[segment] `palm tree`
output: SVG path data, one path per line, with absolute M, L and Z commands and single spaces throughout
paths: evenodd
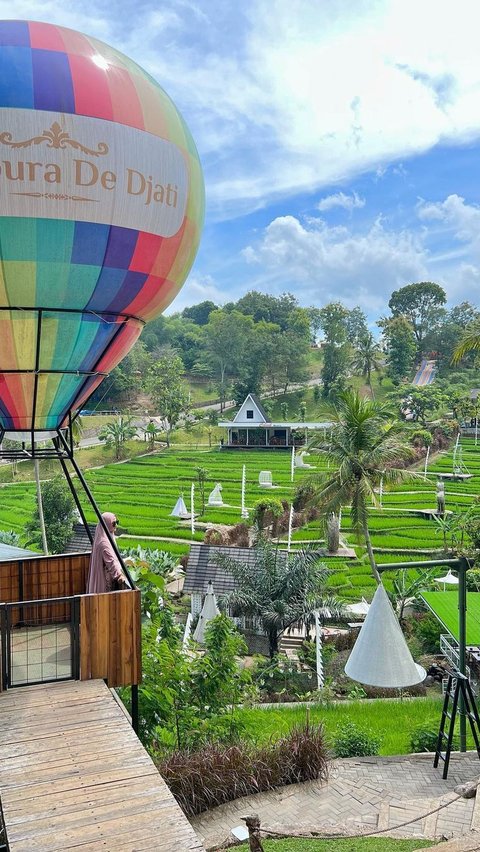
M 367 381 L 373 399 L 375 398 L 371 380 L 372 371 L 380 372 L 381 367 L 380 360 L 381 352 L 380 348 L 374 339 L 371 333 L 367 333 L 366 335 L 358 340 L 356 351 L 354 354 L 352 364 L 354 370 L 362 375 Z
M 137 435 L 137 429 L 133 424 L 133 418 L 120 416 L 117 420 L 106 424 L 99 434 L 100 440 L 105 441 L 107 447 L 114 446 L 115 450 L 115 456 L 117 460 L 120 458 L 123 444 Z
M 452 363 L 456 364 L 470 351 L 480 349 L 480 319 L 476 319 L 472 323 L 468 325 L 461 339 L 454 352 Z
M 315 489 L 309 502 L 315 503 L 327 517 L 333 512 L 337 514 L 342 506 L 350 505 L 352 526 L 359 536 L 364 537 L 372 573 L 378 584 L 382 581 L 376 565 L 368 528 L 369 506 L 377 503 L 375 488 L 379 486 L 381 478 L 388 484 L 417 474 L 393 467 L 399 462 L 410 458 L 413 454 L 412 448 L 402 440 L 401 432 L 402 428 L 384 404 L 360 396 L 357 391 L 349 390 L 339 395 L 334 411 L 332 429 L 326 439 L 314 438 L 309 446 L 326 453 L 330 468 L 323 473 L 309 475 L 308 481 Z
M 344 616 L 343 604 L 334 596 L 325 594 L 325 584 L 330 572 L 313 550 L 296 551 L 288 556 L 270 541 L 260 539 L 254 549 L 255 558 L 253 564 L 244 563 L 222 553 L 217 558 L 218 563 L 232 575 L 237 588 L 223 599 L 235 616 L 244 615 L 258 618 L 269 641 L 269 654 L 272 659 L 277 653 L 281 634 L 295 623 L 309 623 L 315 611 L 319 611 L 322 619 L 338 620 Z

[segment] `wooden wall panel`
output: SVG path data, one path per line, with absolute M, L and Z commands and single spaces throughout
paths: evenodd
M 68 597 L 85 593 L 90 557 L 90 553 L 81 553 L 34 557 L 16 561 L 0 562 L 0 603 L 5 603 L 61 597 Z M 19 619 L 32 624 L 46 623 L 50 621 L 60 622 L 70 620 L 70 604 L 60 604 L 47 607 L 24 607 L 21 612 L 15 609 L 12 613 L 12 624 L 17 623 Z
M 105 593 L 98 595 L 85 595 L 80 598 L 80 680 L 101 678 L 106 680 L 109 687 L 130 685 L 139 683 L 141 679 L 141 637 L 140 594 L 138 590 Z

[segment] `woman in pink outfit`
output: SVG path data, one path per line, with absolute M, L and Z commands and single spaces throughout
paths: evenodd
M 123 586 L 127 587 L 126 579 L 119 560 L 105 531 L 99 521 L 96 528 L 92 549 L 87 584 L 87 594 L 97 594 L 112 591 Z M 115 533 L 118 521 L 114 513 L 106 512 L 101 515 L 112 537 Z

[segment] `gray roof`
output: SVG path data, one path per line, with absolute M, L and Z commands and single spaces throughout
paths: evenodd
M 79 522 L 74 525 L 72 534 L 63 552 L 68 553 L 91 552 L 92 546 L 87 532 L 82 522 Z M 93 537 L 95 533 L 96 524 L 89 524 L 89 525 Z
M 269 422 L 269 417 L 262 403 L 256 394 L 250 394 L 251 397 L 258 409 L 260 413 L 263 417 L 265 422 Z
M 237 561 L 254 566 L 256 559 L 256 552 L 254 548 L 246 548 L 197 544 L 192 544 L 186 569 L 183 592 L 189 594 L 196 592 L 206 593 L 208 581 L 212 581 L 215 594 L 219 596 L 229 593 L 235 589 L 235 582 L 231 574 L 217 563 L 216 558 L 218 554 L 224 554 Z M 282 555 L 286 552 L 281 551 Z
M 16 560 L 24 558 L 30 558 L 39 555 L 37 552 L 5 544 L 0 541 L 0 561 Z

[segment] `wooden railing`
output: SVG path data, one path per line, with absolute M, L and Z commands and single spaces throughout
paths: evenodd
M 22 629 L 26 626 L 41 629 L 53 624 L 73 624 L 71 612 L 75 612 L 75 646 L 78 650 L 78 658 L 74 667 L 81 680 L 100 678 L 105 679 L 109 687 L 135 685 L 141 681 L 141 609 L 140 592 L 135 589 L 96 595 L 85 595 L 90 553 L 77 553 L 52 556 L 40 556 L 14 561 L 0 562 L 0 609 L 3 643 L 7 644 L 7 609 L 8 613 L 8 630 Z M 49 602 L 42 605 L 42 599 Z

